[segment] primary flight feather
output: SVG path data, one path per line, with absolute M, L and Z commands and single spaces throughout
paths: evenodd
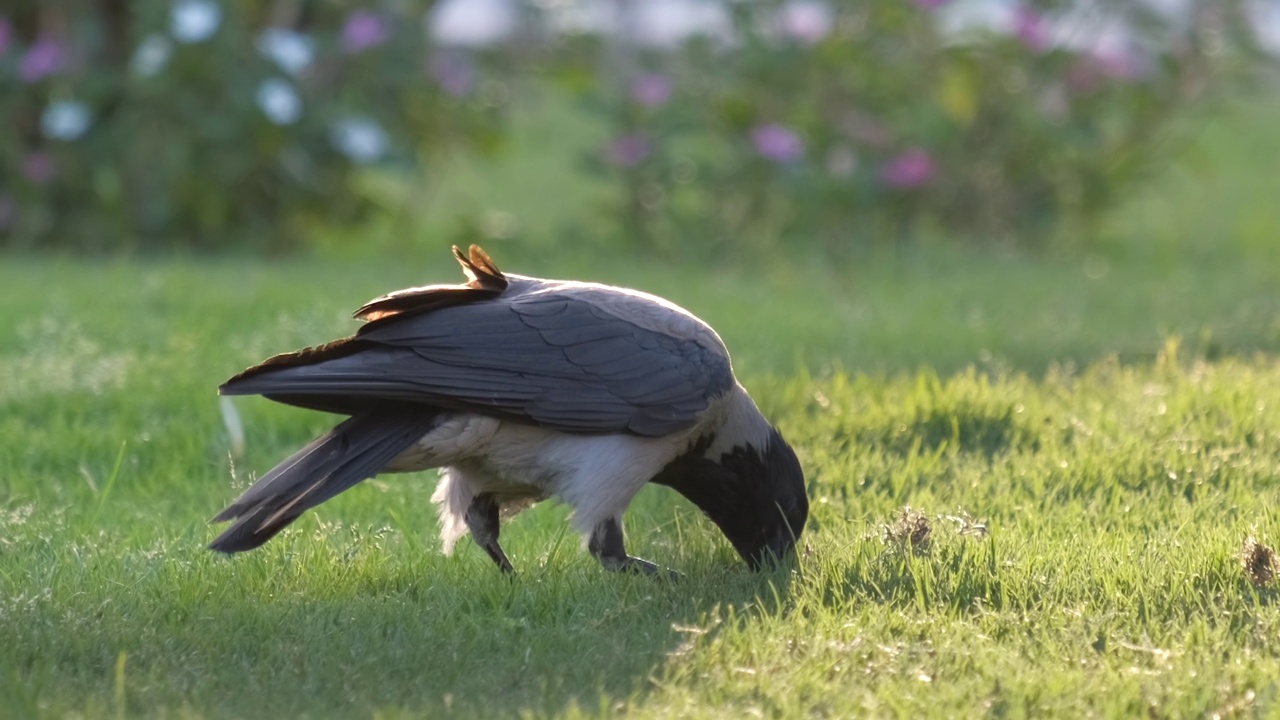
M 349 417 L 271 470 L 214 519 L 234 522 L 209 547 L 231 554 L 262 545 L 308 509 L 379 473 L 443 469 L 433 499 L 439 508 L 446 553 L 467 531 L 503 571 L 513 567 L 498 542 L 500 519 L 542 499 L 555 498 L 573 507 L 572 525 L 587 538 L 588 549 L 606 568 L 657 571 L 656 565 L 625 553 L 620 518 L 636 492 L 648 481 L 671 487 L 701 508 L 752 568 L 791 552 L 808 516 L 803 474 L 792 449 L 761 414 L 733 374 L 727 350 L 713 329 L 680 307 L 653 295 L 599 284 L 538 279 L 501 272 L 484 251 L 473 245 L 467 255 L 453 248 L 469 282 L 399 290 L 369 302 L 355 314 L 366 323 L 352 337 L 270 358 L 230 379 L 218 389 L 225 395 L 257 394 L 285 403 Z

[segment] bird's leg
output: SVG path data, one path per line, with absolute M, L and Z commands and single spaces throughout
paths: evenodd
M 500 528 L 499 505 L 495 496 L 491 493 L 481 493 L 474 497 L 465 514 L 465 521 L 475 542 L 487 553 L 504 573 L 514 572 L 512 566 L 498 542 Z
M 595 527 L 588 541 L 588 548 L 592 555 L 597 558 L 604 568 L 611 571 L 621 571 L 638 572 L 649 575 L 655 575 L 664 572 L 662 568 L 649 561 L 627 555 L 625 550 L 622 526 L 618 518 L 614 517 L 602 522 Z M 679 573 L 667 569 L 665 573 L 673 578 L 679 577 Z

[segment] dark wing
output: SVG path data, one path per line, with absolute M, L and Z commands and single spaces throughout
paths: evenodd
M 585 433 L 626 432 L 646 436 L 659 436 L 691 427 L 712 399 L 729 391 L 735 385 L 728 359 L 719 345 L 649 328 L 625 319 L 627 303 L 648 301 L 628 298 L 604 310 L 597 295 L 550 292 L 471 302 L 388 316 L 363 327 L 355 337 L 272 359 L 237 376 L 220 389 L 225 394 L 261 394 L 280 402 L 353 415 L 387 401 L 420 403 L 436 408 L 482 413 L 565 431 Z
M 352 416 L 272 469 L 215 518 L 215 522 L 238 520 L 210 545 L 211 549 L 230 553 L 252 549 L 266 542 L 310 508 L 320 504 L 379 472 L 392 460 L 434 427 L 438 419 L 436 414 L 422 412 L 420 408 L 385 406 L 376 411 Z

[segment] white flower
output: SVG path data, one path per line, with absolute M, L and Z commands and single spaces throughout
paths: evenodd
M 1259 45 L 1266 51 L 1274 55 L 1280 55 L 1280 6 L 1266 0 L 1252 0 L 1246 4 L 1246 10 Z
M 833 11 L 827 3 L 814 0 L 794 0 L 785 4 L 779 11 L 779 22 L 782 31 L 786 36 L 799 41 L 810 43 L 818 42 L 830 34 L 834 22 Z
M 304 34 L 285 28 L 269 28 L 261 33 L 256 40 L 256 48 L 261 55 L 277 64 L 281 69 L 290 74 L 296 76 L 306 70 L 314 60 L 314 42 Z
M 491 46 L 505 40 L 516 32 L 519 22 L 519 8 L 510 0 L 444 0 L 435 4 L 424 18 L 425 28 L 429 36 L 444 45 L 471 47 Z
M 336 148 L 354 162 L 367 163 L 377 160 L 387 153 L 389 142 L 388 136 L 378 123 L 372 119 L 360 117 L 352 117 L 334 123 L 330 130 L 331 141 Z
M 629 5 L 627 23 L 622 27 L 638 45 L 659 48 L 672 48 L 692 37 L 705 37 L 715 41 L 730 41 L 734 36 L 732 12 L 728 3 L 693 0 L 647 0 Z
M 278 125 L 289 125 L 298 121 L 302 114 L 302 101 L 292 85 L 284 79 L 278 78 L 270 78 L 260 84 L 255 95 L 256 102 L 266 117 L 272 122 Z
M 159 34 L 153 34 L 146 37 L 136 49 L 131 61 L 131 68 L 135 74 L 144 77 L 149 77 L 155 75 L 161 71 L 167 63 L 171 55 L 172 45 L 168 38 Z
M 171 7 L 170 26 L 172 35 L 180 42 L 189 44 L 201 42 L 208 39 L 217 31 L 222 19 L 222 10 L 219 4 L 211 0 L 180 0 Z
M 1013 34 L 1016 23 L 1017 3 L 1000 0 L 955 0 L 939 7 L 932 15 L 943 35 L 962 44 L 979 40 L 986 33 Z
M 92 119 L 89 109 L 84 103 L 77 101 L 57 101 L 48 106 L 42 114 L 41 119 L 41 130 L 47 138 L 70 141 L 79 138 L 89 128 Z

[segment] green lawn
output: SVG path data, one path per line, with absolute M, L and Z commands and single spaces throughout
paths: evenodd
M 1274 715 L 1280 712 L 1280 610 L 1275 589 L 1251 585 L 1240 559 L 1246 537 L 1280 543 L 1280 279 L 1273 205 L 1261 203 L 1273 156 L 1258 152 L 1223 165 L 1182 163 L 1106 226 L 1123 243 L 1041 257 L 971 249 L 916 248 L 833 266 L 803 255 L 765 265 L 729 261 L 702 269 L 585 249 L 570 256 L 497 243 L 490 248 L 506 270 L 620 282 L 669 296 L 714 323 L 728 342 L 743 380 L 795 445 L 809 476 L 814 512 L 798 563 L 768 575 L 749 574 L 710 524 L 670 491 L 644 490 L 627 519 L 632 551 L 686 573 L 679 584 L 605 574 L 578 546 L 560 507 L 539 507 L 512 521 L 503 539 L 520 573 L 503 578 L 469 541 L 451 559 L 439 556 L 429 474 L 372 480 L 312 513 L 264 549 L 228 560 L 202 549 L 217 531 L 205 522 L 250 480 L 333 421 L 254 399 L 236 399 L 249 435 L 246 455 L 232 462 L 213 390 L 222 379 L 266 355 L 351 331 L 347 313 L 379 291 L 459 276 L 441 242 L 406 248 L 406 258 L 327 257 L 283 262 L 5 259 L 0 268 L 6 310 L 0 320 L 0 717 L 211 717 L 777 716 Z M 1278 144 L 1248 112 L 1208 131 L 1194 153 L 1216 159 L 1247 137 Z M 904 506 L 918 509 L 932 526 L 927 546 L 912 547 L 893 524 Z

